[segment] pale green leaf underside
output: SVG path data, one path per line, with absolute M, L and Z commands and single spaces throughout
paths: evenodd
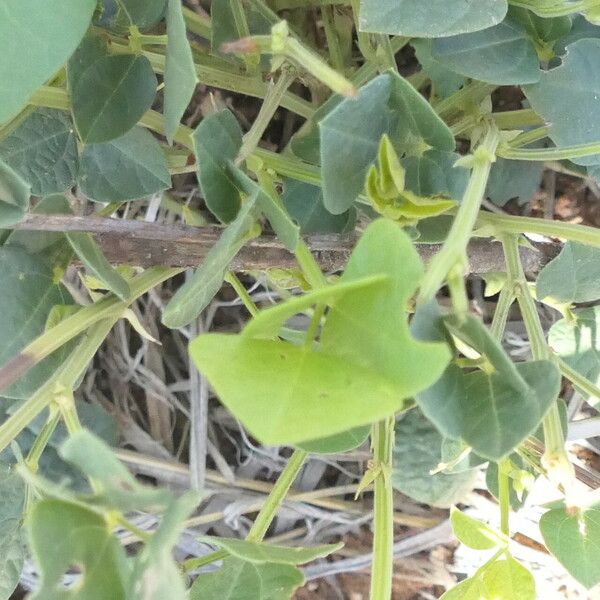
M 460 542 L 473 549 L 478 550 L 487 550 L 498 547 L 503 547 L 507 545 L 508 541 L 502 534 L 480 520 L 473 518 L 457 509 L 453 509 L 451 515 L 451 522 L 454 533 Z
M 96 0 L 54 0 L 51 4 L 37 0 L 3 0 L 0 5 L 0 79 L 3 83 L 0 90 L 0 123 L 6 122 L 19 112 L 33 92 L 56 73 L 69 58 L 86 32 L 96 5 Z
M 507 13 L 508 6 L 506 0 L 477 0 L 473 3 L 462 0 L 429 0 L 425 2 L 421 0 L 361 0 L 360 27 L 363 31 L 386 33 L 405 36 L 430 38 L 447 36 L 485 29 L 502 21 Z

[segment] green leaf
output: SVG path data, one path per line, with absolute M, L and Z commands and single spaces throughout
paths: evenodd
M 540 529 L 545 543 L 548 549 L 574 578 L 589 589 L 600 582 L 600 561 L 598 561 L 598 549 L 600 545 L 600 507 L 591 507 L 586 509 L 582 509 L 572 514 L 564 508 L 550 510 L 540 518 Z
M 190 592 L 190 600 L 247 600 L 252 597 L 262 600 L 290 600 L 294 591 L 304 583 L 304 578 L 301 572 L 295 567 L 289 565 L 273 564 L 256 564 L 232 557 L 224 560 L 222 565 L 218 570 L 200 574 L 192 586 Z
M 529 491 L 526 485 L 532 483 L 538 474 L 532 466 L 526 462 L 516 453 L 511 453 L 508 458 L 512 466 L 509 482 L 509 496 L 511 508 L 516 511 L 523 507 Z M 498 464 L 495 462 L 489 462 L 486 472 L 486 485 L 490 493 L 497 499 L 499 498 L 498 475 Z
M 181 0 L 168 0 L 167 15 L 167 30 L 168 38 L 164 79 L 165 86 L 164 99 L 165 132 L 167 139 L 171 143 L 186 109 L 193 95 L 198 80 L 182 12 Z
M 60 454 L 63 459 L 78 468 L 89 479 L 94 481 L 94 495 L 86 498 L 89 505 L 111 510 L 117 509 L 124 513 L 136 510 L 154 510 L 167 507 L 172 499 L 172 494 L 168 490 L 140 484 L 117 458 L 108 445 L 89 431 L 83 430 L 69 437 L 61 447 Z
M 222 334 L 204 334 L 190 344 L 190 354 L 201 372 L 206 376 L 222 401 L 255 437 L 267 445 L 294 444 L 329 436 L 381 419 L 399 410 L 404 404 L 405 392 L 386 377 L 372 370 L 353 363 L 344 358 L 279 341 L 262 340 Z
M 317 454 L 334 454 L 346 452 L 354 449 L 364 444 L 369 436 L 371 427 L 367 425 L 365 426 L 356 428 L 328 437 L 315 440 L 310 440 L 297 445 L 298 447 L 310 453 Z
M 207 543 L 212 544 L 227 551 L 231 555 L 242 560 L 259 564 L 269 563 L 273 564 L 296 565 L 304 564 L 319 558 L 325 557 L 337 551 L 343 547 L 343 543 L 308 547 L 289 547 L 263 543 L 251 542 L 240 539 L 206 536 L 200 539 Z
M 564 246 L 559 255 L 544 267 L 538 277 L 536 285 L 536 293 L 539 300 L 550 298 L 553 302 L 567 304 L 594 301 L 600 299 L 600 250 L 583 244 L 568 241 Z
M 573 311 L 573 319 L 562 319 L 556 322 L 551 328 L 548 335 L 548 342 L 551 347 L 569 366 L 596 385 L 600 385 L 600 306 L 581 309 Z
M 451 474 L 443 472 L 432 474 L 441 461 L 441 450 L 443 439 L 435 427 L 417 410 L 411 410 L 396 425 L 393 461 L 392 484 L 397 490 L 419 502 L 441 507 L 448 507 L 461 501 L 473 489 L 477 476 L 477 469 Z
M 344 233 L 353 229 L 356 219 L 356 211 L 353 207 L 340 215 L 333 215 L 325 208 L 323 200 L 323 191 L 320 187 L 291 179 L 284 179 L 284 192 L 281 199 L 289 215 L 298 223 L 302 234 L 334 233 Z
M 551 18 L 543 18 L 528 9 L 511 6 L 509 10 L 510 17 L 515 21 L 521 24 L 534 43 L 540 57 L 544 60 L 550 60 L 555 54 L 553 49 L 556 41 L 569 34 L 572 26 L 571 18 L 566 16 Z
M 99 24 L 104 27 L 113 29 L 119 32 L 126 32 L 132 24 L 142 29 L 147 29 L 159 21 L 163 16 L 167 0 L 103 0 L 103 9 L 99 20 Z
M 415 341 L 410 334 L 405 311 L 408 302 L 416 290 L 424 269 L 418 255 L 407 235 L 391 221 L 381 219 L 372 223 L 363 234 L 348 262 L 340 281 L 344 283 L 359 280 L 375 274 L 385 274 L 390 278 L 380 286 L 366 288 L 341 298 L 331 309 L 321 335 L 321 344 L 324 351 L 341 356 L 382 374 L 402 390 L 403 397 L 408 397 L 427 386 L 429 381 L 435 381 L 442 373 L 450 357 L 446 344 Z
M 136 127 L 122 137 L 106 143 L 86 145 L 83 149 L 78 180 L 82 192 L 91 199 L 98 202 L 123 202 L 142 198 L 170 188 L 171 180 L 165 157 L 156 139 L 147 130 Z
M 103 517 L 81 506 L 58 500 L 49 500 L 38 501 L 31 510 L 27 522 L 30 546 L 41 575 L 41 581 L 37 590 L 30 596 L 31 600 L 66 600 L 74 598 L 81 600 L 99 600 L 104 597 L 113 600 L 126 600 L 125 581 L 129 571 L 125 554 L 118 539 L 112 535 Z M 62 581 L 64 575 L 75 565 L 82 571 L 81 580 L 71 589 L 64 587 Z
M 414 152 L 416 146 L 427 145 L 440 150 L 453 151 L 455 144 L 452 133 L 436 114 L 424 98 L 404 79 L 393 73 L 384 73 L 360 89 L 358 97 L 345 99 L 319 122 L 324 201 L 325 207 L 335 215 L 345 212 L 363 190 L 367 173 L 377 156 L 382 134 L 388 135 L 397 153 Z
M 423 38 L 444 37 L 488 28 L 502 21 L 506 15 L 508 6 L 506 0 L 477 0 L 477 2 L 464 2 L 464 0 L 430 0 L 424 5 L 421 0 L 361 0 L 360 23 L 361 30 L 365 31 Z
M 488 600 L 482 579 L 478 575 L 470 578 L 466 579 L 447 591 L 441 596 L 440 600 Z
M 464 76 L 498 85 L 512 85 L 539 82 L 541 74 L 538 57 L 534 45 L 519 24 L 508 19 L 493 27 L 482 31 L 437 39 L 433 41 L 432 52 L 433 58 L 447 68 Z
M 170 504 L 161 521 L 159 526 L 136 559 L 133 573 L 129 587 L 129 598 L 139 598 L 145 600 L 187 600 L 188 596 L 186 583 L 178 564 L 173 557 L 173 548 L 185 526 L 185 521 L 199 504 L 200 496 L 195 492 L 188 492 Z
M 43 196 L 67 190 L 74 184 L 77 167 L 77 151 L 70 118 L 62 111 L 47 109 L 39 109 L 34 112 L 15 130 L 0 143 L 0 158 L 26 181 L 31 185 L 31 193 L 37 196 Z
M 415 50 L 415 54 L 424 71 L 431 80 L 435 94 L 443 98 L 447 97 L 461 88 L 465 83 L 465 78 L 451 70 L 435 59 L 432 53 L 432 39 L 412 39 L 411 44 Z
M 240 207 L 240 197 L 236 182 L 232 180 L 229 170 L 229 162 L 235 159 L 242 143 L 242 131 L 234 115 L 228 109 L 209 115 L 203 119 L 194 132 L 193 137 L 194 145 L 198 166 L 198 178 L 205 202 L 210 211 L 221 221 L 227 223 L 234 219 Z
M 460 155 L 453 152 L 441 151 L 433 149 L 425 153 L 421 157 L 412 156 L 402 160 L 402 165 L 406 171 L 406 178 L 405 183 L 406 189 L 421 196 L 430 196 L 443 195 L 458 201 L 462 200 L 468 181 L 468 170 L 454 166 Z
M 486 196 L 497 205 L 503 207 L 510 199 L 517 199 L 520 205 L 527 203 L 539 187 L 544 167 L 543 161 L 514 161 L 501 158 L 497 158 L 492 166 L 486 190 Z
M 219 239 L 210 249 L 201 265 L 184 285 L 180 287 L 168 304 L 163 312 L 162 321 L 167 327 L 174 328 L 182 327 L 188 324 L 197 317 L 212 300 L 221 287 L 226 272 L 230 263 L 249 238 L 253 236 L 254 226 L 256 219 L 256 196 L 247 200 L 240 210 L 235 219 L 224 230 Z
M 486 591 L 484 598 L 492 600 L 536 600 L 537 597 L 534 577 L 531 572 L 512 557 L 512 556 L 507 555 L 505 559 L 496 561 L 485 567 L 482 575 L 483 585 Z
M 0 335 L 4 341 L 0 348 L 0 364 L 4 364 L 16 355 L 28 344 L 44 332 L 47 317 L 55 304 L 72 304 L 72 299 L 65 287 L 54 283 L 52 267 L 40 257 L 30 255 L 23 249 L 15 245 L 0 248 L 0 280 L 3 284 L 0 289 Z M 48 357 L 30 369 L 25 377 L 3 392 L 5 396 L 19 399 L 28 397 L 49 378 L 66 358 L 71 349 L 70 344 L 57 350 Z
M 5 465 L 0 463 L 0 600 L 8 600 L 13 597 L 13 593 L 18 585 L 23 568 L 26 552 L 22 526 L 23 510 L 25 502 L 25 485 L 21 478 Z
M 30 196 L 30 187 L 14 170 L 0 159 L 0 228 L 10 227 L 21 221 L 24 216 L 29 204 Z
M 555 45 L 555 52 L 560 55 L 565 54 L 567 46 L 581 39 L 589 39 L 600 38 L 600 28 L 597 26 L 590 23 L 581 15 L 575 15 L 572 20 L 570 32 L 563 37 L 559 39 Z
M 145 56 L 130 54 L 108 55 L 105 44 L 94 37 L 87 37 L 70 61 L 68 67 L 68 82 L 74 119 L 79 136 L 84 143 L 102 143 L 121 137 L 133 128 L 146 111 L 150 109 L 156 94 L 157 80 L 149 60 Z
M 453 508 L 450 516 L 453 532 L 460 542 L 473 549 L 478 550 L 488 550 L 500 547 L 506 547 L 508 543 L 508 538 L 485 523 L 469 516 L 457 509 Z
M 600 61 L 600 39 L 581 39 L 569 45 L 560 66 L 542 73 L 541 79 L 537 84 L 525 86 L 523 90 L 532 107 L 548 124 L 550 139 L 559 147 L 597 142 L 600 138 L 600 105 L 598 98 L 600 91 L 600 82 L 594 77 L 590 77 L 590 65 Z M 573 159 L 574 163 L 586 166 L 600 164 L 600 154 Z
M 105 285 L 107 290 L 112 292 L 125 301 L 130 295 L 130 289 L 127 282 L 110 264 L 104 255 L 101 249 L 90 234 L 70 232 L 65 235 L 73 249 L 88 271 Z
M 275 198 L 252 180 L 239 169 L 230 163 L 228 173 L 237 186 L 239 190 L 249 197 L 256 197 L 256 202 L 257 206 L 265 216 L 281 242 L 290 252 L 294 252 L 297 246 L 299 239 L 299 228 L 291 219 L 283 207 L 281 201 L 278 196 L 274 193 Z
M 0 69 L 0 80 L 4 82 L 0 94 L 0 123 L 6 122 L 19 112 L 36 89 L 53 76 L 68 59 L 84 35 L 90 23 L 97 0 L 57 0 L 51 4 L 43 3 L 41 6 L 39 0 L 4 0 L 0 5 L 0 54 L 2 58 Z

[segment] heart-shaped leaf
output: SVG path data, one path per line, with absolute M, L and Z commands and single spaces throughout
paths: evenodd
M 473 518 L 459 510 L 454 508 L 451 513 L 450 519 L 453 531 L 458 540 L 470 548 L 477 550 L 487 550 L 499 547 L 506 547 L 508 544 L 508 538 L 485 523 L 477 519 Z

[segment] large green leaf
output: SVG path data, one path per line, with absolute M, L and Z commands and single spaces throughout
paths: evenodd
M 415 54 L 423 70 L 431 80 L 435 94 L 442 97 L 446 97 L 457 91 L 465 84 L 465 78 L 445 66 L 434 58 L 432 51 L 432 39 L 415 39 L 410 41 L 415 50 Z
M 318 558 L 326 557 L 343 547 L 343 543 L 308 547 L 289 547 L 263 543 L 251 542 L 238 539 L 207 536 L 202 540 L 208 543 L 213 544 L 225 550 L 231 555 L 248 562 L 260 564 L 268 563 L 277 564 L 298 565 L 310 562 Z
M 426 101 L 406 80 L 393 73 L 384 73 L 360 89 L 358 97 L 346 99 L 325 116 L 319 124 L 324 200 L 325 207 L 334 214 L 345 213 L 364 188 L 367 172 L 376 159 L 382 135 L 387 133 L 398 154 L 414 154 L 423 149 L 423 144 L 445 151 L 454 151 L 455 142 L 451 132 Z
M 138 482 L 118 459 L 108 445 L 89 431 L 83 430 L 67 438 L 61 447 L 60 454 L 63 459 L 76 467 L 89 479 L 94 481 L 94 494 L 88 498 L 88 503 L 92 506 L 97 506 L 103 509 L 118 510 L 125 513 L 134 510 L 154 510 L 164 508 L 172 501 L 172 494 L 168 490 L 151 486 L 145 486 Z
M 369 425 L 359 427 L 328 437 L 315 440 L 310 440 L 297 445 L 298 447 L 310 453 L 319 454 L 333 454 L 346 452 L 354 449 L 364 444 L 369 436 L 371 428 Z
M 125 301 L 130 295 L 130 289 L 128 284 L 121 274 L 112 267 L 104 255 L 101 249 L 90 234 L 72 232 L 66 234 L 67 239 L 75 252 L 90 273 L 106 286 L 106 289 L 112 292 Z
M 533 109 L 545 120 L 549 127 L 549 136 L 558 147 L 597 142 L 600 138 L 600 80 L 590 76 L 590 66 L 600 61 L 600 39 L 581 39 L 569 45 L 560 66 L 542 73 L 541 79 L 538 83 L 523 87 L 524 91 Z M 586 166 L 600 163 L 600 154 L 573 159 L 575 163 Z
M 56 0 L 51 3 L 42 3 L 38 0 L 4 0 L 0 5 L 0 55 L 2 59 L 0 69 L 0 79 L 3 83 L 0 93 L 0 123 L 7 121 L 19 112 L 33 92 L 47 80 L 51 78 L 70 57 L 88 28 L 96 5 L 96 0 Z
M 152 26 L 162 18 L 165 8 L 167 0 L 102 0 L 102 12 L 99 19 L 99 24 L 105 27 L 113 29 L 119 32 L 126 32 L 132 24 L 142 29 L 146 29 Z
M 443 439 L 435 427 L 417 410 L 411 410 L 396 424 L 393 460 L 392 483 L 396 489 L 419 502 L 441 507 L 448 507 L 461 501 L 473 489 L 478 473 L 476 469 L 451 474 L 443 472 L 432 474 L 432 470 L 436 469 L 441 461 L 441 451 Z
M 548 340 L 551 347 L 569 366 L 596 385 L 600 385 L 600 306 L 572 311 L 575 319 L 561 319 L 552 326 L 549 332 Z
M 264 340 L 221 334 L 204 334 L 190 344 L 190 353 L 199 369 L 208 379 L 221 400 L 255 437 L 266 445 L 293 444 L 328 436 L 378 420 L 402 408 L 407 393 L 393 381 L 377 372 L 353 363 L 344 358 L 279 341 Z
M 452 588 L 447 591 L 441 596 L 440 600 L 488 600 L 482 579 L 478 576 L 473 576 L 462 581 Z
M 227 109 L 205 117 L 193 133 L 194 146 L 198 164 L 198 178 L 206 205 L 213 214 L 223 222 L 230 222 L 235 218 L 240 206 L 240 194 L 236 183 L 229 172 L 229 161 L 234 160 L 241 146 L 242 140 L 242 131 L 233 113 Z
M 151 107 L 156 94 L 157 80 L 149 60 L 145 56 L 132 54 L 110 55 L 104 43 L 93 36 L 88 36 L 68 63 L 68 81 L 75 124 L 81 140 L 85 143 L 102 143 L 121 137 L 133 128 L 146 111 Z
M 167 30 L 168 38 L 164 79 L 165 86 L 164 98 L 165 131 L 167 139 L 171 144 L 181 119 L 193 95 L 198 80 L 182 13 L 181 0 L 168 0 L 167 15 Z
M 539 81 L 541 74 L 538 57 L 533 43 L 519 24 L 508 19 L 493 27 L 482 31 L 437 39 L 433 41 L 432 54 L 433 58 L 444 66 L 464 76 L 498 85 L 508 85 L 532 83 Z
M 100 202 L 120 202 L 139 199 L 170 188 L 171 180 L 165 157 L 158 143 L 151 133 L 144 129 L 136 127 L 120 138 L 105 143 L 86 145 L 83 149 L 78 180 L 82 192 L 91 199 Z
M 192 586 L 190 593 L 190 600 L 247 600 L 256 598 L 262 600 L 290 600 L 294 591 L 305 582 L 301 572 L 295 566 L 268 563 L 260 564 L 251 563 L 234 557 L 224 559 L 222 566 L 216 571 L 200 574 Z
M 504 206 L 510 199 L 517 199 L 520 205 L 527 203 L 533 195 L 539 189 L 541 177 L 544 169 L 544 163 L 540 161 L 514 161 L 501 158 L 497 158 L 492 166 L 486 190 L 486 196 L 498 206 Z
M 546 545 L 550 551 L 576 580 L 589 589 L 600 582 L 600 562 L 597 557 L 600 546 L 600 508 L 594 506 L 574 512 L 568 511 L 564 508 L 553 509 L 544 514 L 540 520 L 540 529 Z
M 77 167 L 77 151 L 70 118 L 62 111 L 47 109 L 39 109 L 34 112 L 15 130 L 0 143 L 0 157 L 26 181 L 30 184 L 32 195 L 41 196 L 65 191 L 74 184 Z
M 30 186 L 9 166 L 0 159 L 0 228 L 9 227 L 19 222 L 24 216 L 29 204 L 30 196 Z
M 508 555 L 504 559 L 495 561 L 485 567 L 482 575 L 484 588 L 486 592 L 484 598 L 492 600 L 537 600 L 535 581 L 531 572 L 512 557 Z
M 488 28 L 504 20 L 508 7 L 506 0 L 478 0 L 474 2 L 466 2 L 462 0 L 428 0 L 425 4 L 420 0 L 361 0 L 360 27 L 363 31 L 386 33 L 405 36 L 430 38 L 435 37 L 444 37 Z
M 199 494 L 192 492 L 188 492 L 170 504 L 158 527 L 135 560 L 135 564 L 129 587 L 129 598 L 139 598 L 145 600 L 188 600 L 188 595 L 186 582 L 178 564 L 173 557 L 173 549 L 185 525 L 185 521 L 195 509 L 199 502 Z
M 583 244 L 568 241 L 565 245 L 560 254 L 543 268 L 538 277 L 536 285 L 536 292 L 539 300 L 550 298 L 557 303 L 574 303 L 594 301 L 600 299 L 600 250 Z
M 25 502 L 25 485 L 20 477 L 4 464 L 0 463 L 0 600 L 10 600 L 19 582 L 25 559 L 25 541 L 22 528 L 23 510 Z
M 372 223 L 365 231 L 348 262 L 340 281 L 344 283 L 359 280 L 377 274 L 385 274 L 390 278 L 380 286 L 367 287 L 342 297 L 332 307 L 321 335 L 321 344 L 324 351 L 347 358 L 351 361 L 369 368 L 387 377 L 402 389 L 406 398 L 428 385 L 426 381 L 434 381 L 441 375 L 450 357 L 449 351 L 445 344 L 416 341 L 410 334 L 405 310 L 408 302 L 416 290 L 424 269 L 418 255 L 407 235 L 393 222 L 381 219 Z
M 331 214 L 325 207 L 323 201 L 323 191 L 320 187 L 287 178 L 284 182 L 284 192 L 282 196 L 282 201 L 288 213 L 299 224 L 302 234 L 335 233 L 340 233 L 353 230 L 356 218 L 356 210 L 352 208 L 342 214 L 336 215 Z
M 81 506 L 58 500 L 40 500 L 31 510 L 27 522 L 29 542 L 41 576 L 41 581 L 35 593 L 30 596 L 31 600 L 67 600 L 76 598 L 80 600 L 126 600 L 127 596 L 125 586 L 129 570 L 125 554 L 118 539 L 113 536 L 103 517 Z M 81 580 L 72 588 L 67 588 L 62 584 L 63 576 L 75 565 L 82 571 Z
M 30 255 L 23 249 L 17 245 L 0 247 L 0 280 L 3 284 L 0 288 L 0 335 L 4 341 L 0 348 L 0 364 L 4 364 L 44 331 L 47 318 L 53 306 L 60 304 L 72 304 L 72 298 L 63 286 L 55 284 L 51 265 L 40 257 Z M 5 396 L 15 398 L 27 398 L 49 378 L 66 358 L 72 346 L 67 346 L 59 349 L 28 371 L 27 376 L 3 392 Z
M 229 265 L 241 248 L 252 235 L 256 218 L 256 196 L 247 200 L 235 218 L 224 230 L 219 239 L 209 251 L 202 264 L 184 285 L 180 287 L 166 307 L 163 313 L 162 320 L 167 327 L 173 328 L 182 327 L 188 324 L 198 316 L 211 301 L 219 290 Z
M 558 39 L 562 39 L 569 34 L 572 26 L 572 22 L 570 17 L 566 16 L 551 18 L 544 18 L 537 15 L 533 12 L 524 8 L 512 6 L 509 10 L 509 16 L 515 21 L 521 24 L 534 43 L 541 58 L 545 60 L 550 60 L 554 55 L 554 46 Z

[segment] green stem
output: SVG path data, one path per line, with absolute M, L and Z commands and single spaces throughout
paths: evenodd
M 592 156 L 600 153 L 600 142 L 555 148 L 543 148 L 539 149 L 535 148 L 531 149 L 527 148 L 513 148 L 507 145 L 500 146 L 497 152 L 498 156 L 508 159 L 514 160 L 531 161 L 547 161 L 571 159 Z M 548 128 L 540 128 L 544 133 Z
M 280 105 L 283 97 L 295 78 L 295 74 L 291 73 L 288 69 L 284 69 L 281 73 L 275 84 L 272 84 L 267 93 L 257 116 L 250 129 L 243 138 L 242 144 L 235 162 L 239 165 L 255 150 L 263 135 Z
M 506 458 L 498 463 L 498 497 L 500 508 L 500 513 L 501 519 L 500 526 L 501 532 L 510 537 L 510 527 L 509 523 L 510 507 L 510 484 L 508 472 L 507 470 L 510 463 Z
M 492 117 L 499 128 L 502 129 L 514 130 L 532 126 L 540 126 L 544 125 L 544 121 L 536 112 L 531 109 L 519 109 L 521 110 L 505 111 L 492 113 Z
M 490 328 L 491 335 L 496 339 L 501 340 L 506 326 L 510 309 L 514 301 L 515 297 L 511 286 L 505 284 L 500 293 Z
M 394 537 L 393 518 L 394 514 L 393 491 L 391 481 L 392 459 L 394 440 L 394 430 L 395 420 L 393 416 L 372 426 L 372 440 L 375 468 L 379 470 L 374 482 L 374 532 L 370 600 L 390 600 L 392 588 L 393 564 L 393 549 Z
M 203 16 L 184 6 L 183 9 L 183 15 L 186 27 L 189 31 L 205 39 L 210 40 L 212 35 L 211 23 L 210 18 Z
M 28 468 L 33 472 L 37 472 L 39 465 L 39 461 L 42 454 L 53 434 L 60 420 L 61 416 L 58 406 L 50 405 L 48 418 L 32 445 L 25 461 Z
M 506 146 L 511 151 L 539 140 L 544 139 L 548 135 L 550 128 L 546 126 L 541 126 L 521 133 L 511 140 Z M 501 145 L 497 151 L 498 156 L 504 149 Z
M 576 371 L 561 358 L 557 358 L 559 368 L 563 376 L 570 381 L 577 390 L 583 395 L 590 406 L 597 409 L 600 407 L 600 388 Z
M 327 280 L 320 267 L 305 242 L 301 240 L 298 244 L 295 252 L 295 256 L 306 280 L 312 288 L 317 289 L 327 285 Z
M 467 261 L 466 250 L 486 188 L 494 155 L 499 139 L 499 132 L 495 126 L 491 126 L 481 144 L 472 155 L 473 166 L 468 185 L 449 233 L 442 249 L 432 260 L 421 287 L 418 302 L 424 303 L 431 299 L 436 293 L 446 278 L 449 272 L 457 268 L 464 269 Z
M 258 315 L 259 310 L 246 289 L 234 272 L 231 271 L 226 273 L 224 280 L 232 286 L 239 297 L 250 314 L 254 317 Z
M 446 120 L 453 116 L 454 114 L 463 112 L 465 107 L 480 103 L 483 99 L 494 91 L 498 87 L 493 85 L 481 82 L 472 82 L 453 94 L 433 106 L 438 115 Z
M 331 6 L 322 6 L 321 11 L 322 19 L 330 58 L 333 68 L 342 73 L 345 71 L 346 66 L 344 62 L 344 56 L 340 45 L 340 41 L 335 26 L 335 17 L 334 8 Z

